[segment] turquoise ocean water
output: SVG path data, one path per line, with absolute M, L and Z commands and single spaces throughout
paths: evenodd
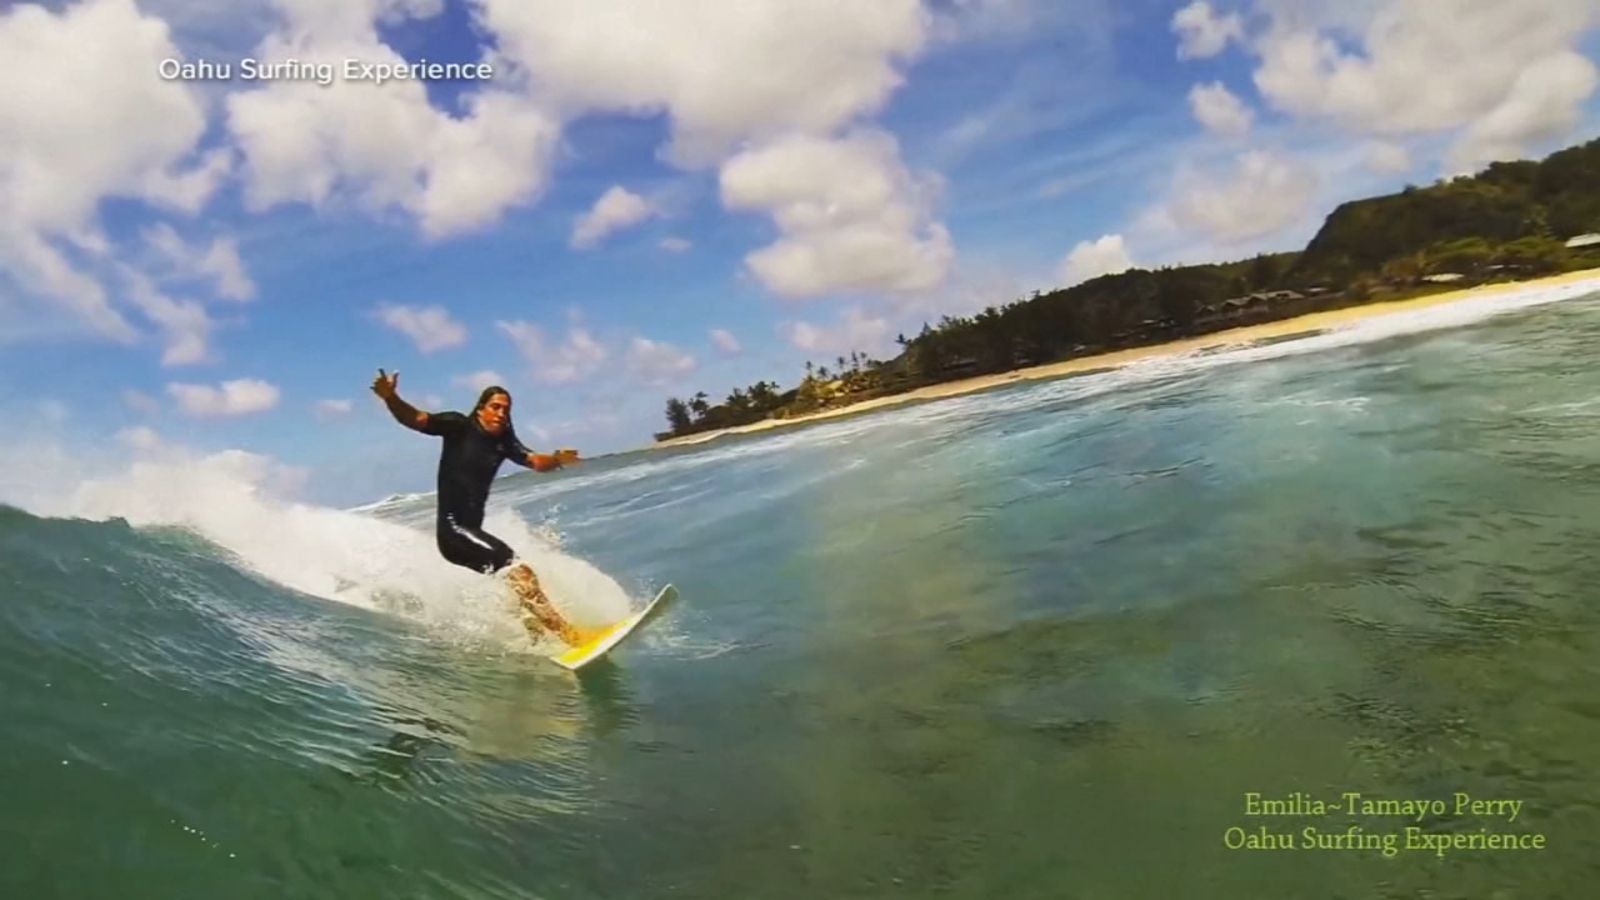
M 155 462 L 64 490 L 16 473 L 0 517 L 0 896 L 19 898 L 1146 898 L 1567 898 L 1590 896 L 1600 875 L 1600 553 L 1600 303 L 1588 285 L 1370 320 L 1343 331 L 986 393 L 697 447 L 607 458 L 554 476 L 517 475 L 501 483 L 490 526 L 529 553 L 557 600 L 578 618 L 602 622 L 672 581 L 681 602 L 611 663 L 574 678 L 532 654 L 497 592 L 434 558 L 426 496 L 349 511 L 280 503 L 255 459 Z M 1509 850 L 1435 845 L 1493 833 L 1527 845 Z M 1298 814 L 1260 815 L 1253 794 Z

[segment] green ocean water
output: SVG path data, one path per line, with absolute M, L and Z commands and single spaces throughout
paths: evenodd
M 495 593 L 433 558 L 426 496 L 350 511 L 292 505 L 240 489 L 261 473 L 232 461 L 144 470 L 0 506 L 0 896 L 22 898 L 1237 898 L 1571 898 L 1589 896 L 1600 874 L 1600 588 L 1600 300 L 1582 297 L 1529 306 L 1525 297 L 1357 326 L 1354 331 L 982 394 L 681 451 L 630 454 L 552 477 L 507 478 L 490 524 L 528 553 L 573 615 L 601 621 L 671 581 L 682 590 L 677 607 L 612 662 L 574 678 L 530 653 Z M 1528 849 L 1414 849 L 1422 834 L 1542 836 Z M 1410 818 L 1349 809 L 1349 792 L 1370 800 L 1440 801 L 1447 812 Z M 1345 808 L 1304 815 L 1250 815 L 1250 794 L 1280 802 L 1297 795 Z M 1368 849 L 1306 846 L 1307 829 L 1380 841 Z M 1456 809 L 1457 797 L 1521 802 L 1515 817 Z M 1266 829 L 1289 849 L 1229 847 Z

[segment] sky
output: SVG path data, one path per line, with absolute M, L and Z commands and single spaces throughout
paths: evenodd
M 714 401 L 761 378 L 792 387 L 808 359 L 824 365 L 854 350 L 890 358 L 896 333 L 1128 267 L 1220 261 L 1302 246 L 1337 203 L 1478 170 L 1492 160 L 1537 157 L 1600 133 L 1600 0 L 1201 0 L 676 0 L 238 0 L 83 0 L 6 5 L 0 15 L 0 416 L 96 459 L 235 453 L 284 473 L 317 502 L 348 504 L 431 487 L 437 442 L 399 428 L 368 389 L 378 368 L 400 372 L 400 395 L 424 409 L 467 408 L 483 384 L 511 390 L 519 434 L 537 450 L 571 446 L 590 456 L 638 448 L 665 427 L 665 400 L 703 391 Z M 413 63 L 486 65 L 488 78 L 372 81 L 364 67 Z

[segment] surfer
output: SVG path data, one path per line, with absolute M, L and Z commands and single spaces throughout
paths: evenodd
M 470 414 L 451 411 L 432 413 L 420 411 L 397 396 L 398 371 L 390 375 L 380 368 L 371 388 L 401 425 L 421 433 L 444 438 L 437 474 L 436 543 L 441 554 L 448 562 L 490 575 L 505 571 L 525 613 L 523 623 L 537 640 L 539 626 L 560 636 L 570 646 L 582 641 L 582 633 L 560 615 L 546 597 L 535 574 L 525 562 L 519 562 L 510 546 L 482 529 L 486 500 L 501 463 L 508 460 L 539 472 L 547 472 L 578 461 L 577 451 L 564 449 L 552 455 L 531 452 L 519 441 L 511 424 L 511 394 L 499 385 L 484 388 Z

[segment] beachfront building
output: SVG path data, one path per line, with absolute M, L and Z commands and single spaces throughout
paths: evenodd
M 1591 233 L 1573 237 L 1566 242 L 1566 248 L 1573 249 L 1600 245 L 1600 233 Z

